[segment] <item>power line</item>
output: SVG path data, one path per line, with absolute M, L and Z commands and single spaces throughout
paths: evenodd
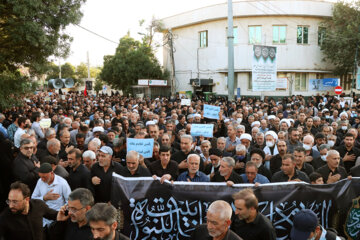
M 77 26 L 83 29 L 84 30 L 89 32 L 95 35 L 108 41 L 117 45 L 118 45 L 118 42 L 116 42 L 105 37 L 86 28 L 81 26 L 77 24 L 74 24 Z

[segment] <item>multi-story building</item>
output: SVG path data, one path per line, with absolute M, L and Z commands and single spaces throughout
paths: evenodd
M 234 84 L 236 97 L 236 89 L 240 87 L 241 95 L 258 95 L 262 93 L 252 91 L 252 67 L 253 45 L 277 46 L 277 78 L 283 81 L 283 88 L 273 92 L 262 92 L 268 96 L 287 96 L 293 94 L 312 95 L 317 93 L 310 90 L 309 79 L 315 79 L 332 78 L 337 77 L 332 74 L 333 65 L 324 61 L 324 56 L 320 49 L 325 29 L 321 27 L 321 22 L 332 15 L 333 2 L 318 0 L 285 0 L 253 1 L 245 0 L 233 2 L 234 50 Z M 205 7 L 162 19 L 165 28 L 171 30 L 174 48 L 175 86 L 175 91 L 191 91 L 214 92 L 219 95 L 228 95 L 227 80 L 228 53 L 227 42 L 227 2 Z M 170 48 L 164 46 L 164 67 L 171 71 L 172 67 Z M 350 80 L 341 83 L 345 90 L 350 88 Z M 199 81 L 192 79 L 202 79 Z

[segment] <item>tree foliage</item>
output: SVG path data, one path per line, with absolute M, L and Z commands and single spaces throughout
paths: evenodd
M 360 2 L 356 1 L 357 2 L 339 2 L 334 4 L 332 17 L 324 20 L 321 26 L 325 27 L 326 31 L 325 37 L 322 43 L 321 48 L 325 56 L 324 60 L 331 62 L 335 66 L 334 73 L 336 75 L 344 76 L 353 71 L 354 67 L 355 50 L 358 44 L 360 44 L 360 10 L 359 12 Z
M 131 85 L 136 85 L 138 79 L 164 79 L 168 76 L 164 75 L 161 67 L 153 52 L 151 47 L 139 41 L 135 40 L 128 35 L 121 39 L 114 56 L 104 56 L 104 65 L 99 78 L 113 87 L 113 88 L 120 89 L 127 93 L 130 91 Z
M 0 79 L 2 87 L 12 79 L 15 83 L 1 89 L 1 93 L 0 106 L 4 107 L 7 103 L 11 108 L 9 96 L 14 95 L 19 96 L 29 89 L 28 79 L 19 74 L 18 69 L 21 66 L 27 68 L 32 75 L 41 73 L 46 71 L 48 66 L 48 57 L 53 55 L 63 57 L 68 56 L 71 37 L 63 31 L 70 24 L 75 24 L 79 22 L 82 16 L 80 9 L 81 5 L 86 0 L 29 0 L 25 1 L 19 0 L 1 0 L 0 4 Z

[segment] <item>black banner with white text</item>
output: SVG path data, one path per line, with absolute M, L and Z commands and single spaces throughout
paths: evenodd
M 159 184 L 160 182 L 149 177 L 145 178 L 127 178 L 114 174 L 113 177 L 111 203 L 118 208 L 120 203 L 124 214 L 124 233 L 134 240 L 141 239 L 189 239 L 191 233 L 199 224 L 206 223 L 206 211 L 211 202 L 221 199 L 233 204 L 232 194 L 246 187 L 252 187 L 259 201 L 259 211 L 271 220 L 276 230 L 277 239 L 288 239 L 288 235 L 291 229 L 293 216 L 301 209 L 311 209 L 318 215 L 321 225 L 326 228 L 333 227 L 349 239 L 353 239 L 358 234 L 360 227 L 360 178 L 354 178 L 350 180 L 343 180 L 335 184 L 325 185 L 311 185 L 304 183 L 280 183 L 264 184 L 257 187 L 250 184 L 239 184 L 229 187 L 222 183 L 194 183 L 180 182 Z

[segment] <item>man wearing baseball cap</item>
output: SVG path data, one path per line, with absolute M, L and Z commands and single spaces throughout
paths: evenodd
M 294 217 L 293 222 L 293 226 L 291 232 L 291 240 L 325 240 L 330 239 L 339 240 L 344 239 L 337 236 L 335 232 L 331 231 L 326 231 L 319 223 L 317 215 L 313 211 L 309 209 L 303 209 L 297 213 Z

